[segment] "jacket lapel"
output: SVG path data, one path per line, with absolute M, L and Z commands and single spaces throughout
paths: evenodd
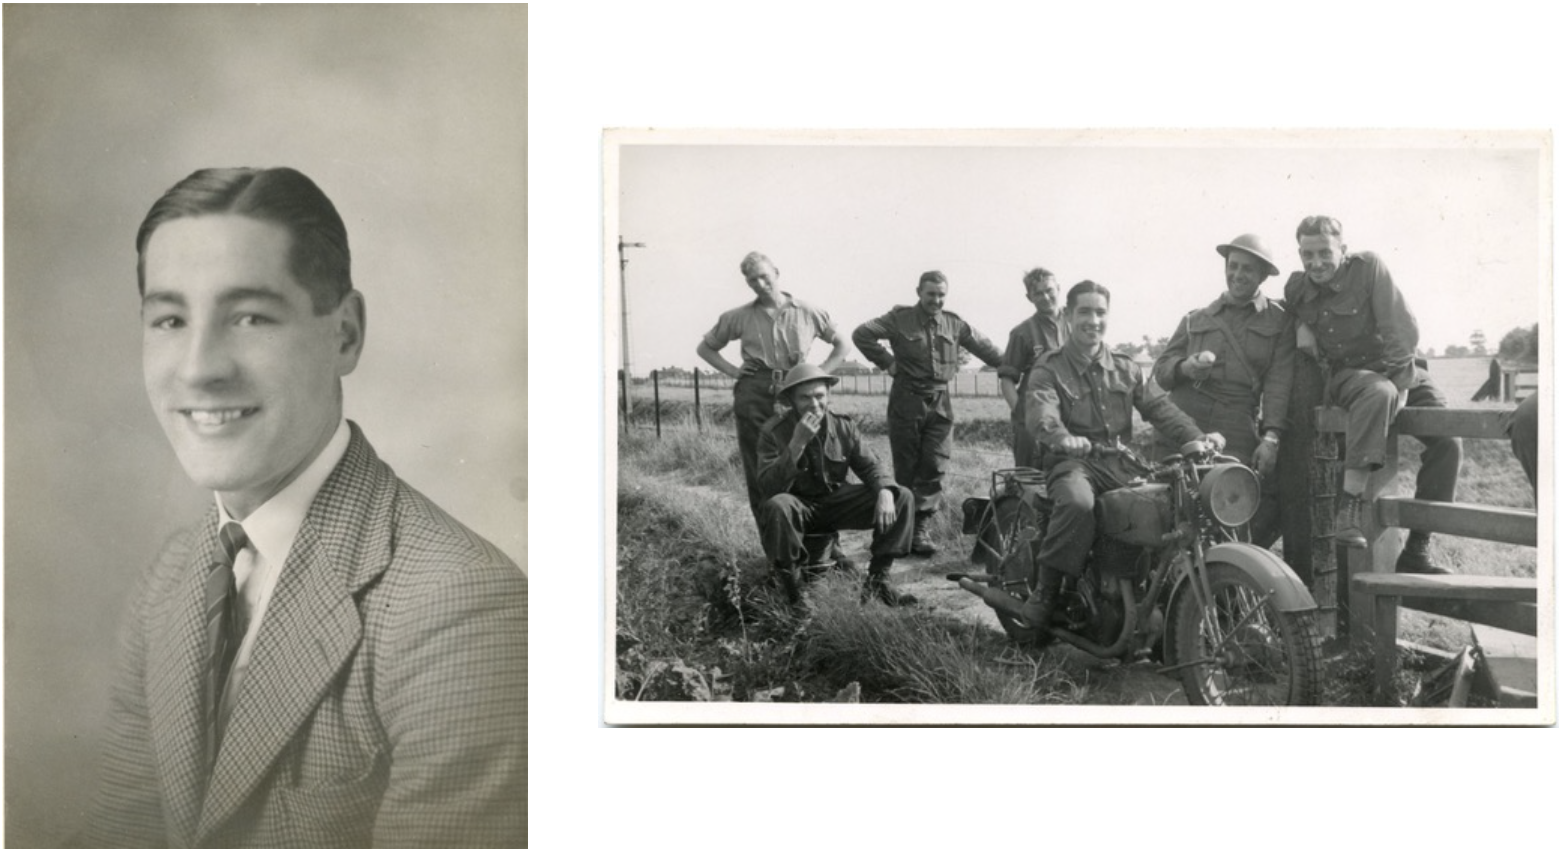
M 358 647 L 363 629 L 354 594 L 383 572 L 390 559 L 390 525 L 394 510 L 395 477 L 377 458 L 356 425 L 352 423 L 348 450 L 311 505 L 283 567 L 254 644 L 247 673 L 235 701 L 200 819 L 197 837 L 210 833 L 238 810 L 307 720 Z
M 151 614 L 152 624 L 161 626 L 151 634 L 148 658 L 147 691 L 151 733 L 158 764 L 171 842 L 178 846 L 188 842 L 195 829 L 206 779 L 207 762 L 203 753 L 205 728 L 200 695 L 206 661 L 204 613 L 205 605 L 204 580 L 206 572 L 219 561 L 215 506 L 205 516 L 173 595 L 162 602 L 160 611 Z

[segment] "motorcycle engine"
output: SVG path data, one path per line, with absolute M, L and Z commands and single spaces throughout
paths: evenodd
M 1139 580 L 1149 568 L 1149 560 L 1144 558 L 1146 548 L 1103 535 L 1099 535 L 1096 540 L 1091 555 L 1091 563 L 1096 573 L 1106 581 L 1112 581 L 1119 578 Z

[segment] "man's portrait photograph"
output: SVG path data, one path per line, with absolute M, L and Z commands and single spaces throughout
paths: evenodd
M 4 11 L 5 841 L 8 846 L 523 847 L 527 846 L 526 293 L 527 10 L 525 6 L 7 6 Z

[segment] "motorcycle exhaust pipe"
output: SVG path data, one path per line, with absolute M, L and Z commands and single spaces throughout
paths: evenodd
M 961 588 L 981 598 L 990 606 L 1016 618 L 1023 620 L 1021 613 L 1022 602 L 1005 591 L 976 583 L 968 577 L 960 577 L 957 582 Z
M 1132 584 L 1128 579 L 1119 579 L 1119 588 L 1124 608 L 1124 623 L 1118 639 L 1109 647 L 1104 647 L 1090 640 L 1066 630 L 1054 628 L 1051 632 L 1053 636 L 1101 658 L 1115 658 L 1121 656 L 1129 646 L 1136 628 L 1137 614 L 1134 606 Z

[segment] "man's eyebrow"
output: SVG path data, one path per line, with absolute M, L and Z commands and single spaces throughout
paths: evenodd
M 184 297 L 179 293 L 167 291 L 149 291 L 144 294 L 142 300 L 142 308 L 145 309 L 156 304 L 182 307 L 186 304 Z
M 218 304 L 225 306 L 244 301 L 262 301 L 286 307 L 288 303 L 286 297 L 276 291 L 261 287 L 238 287 L 223 291 L 218 297 Z M 142 303 L 143 308 L 156 304 L 162 304 L 183 308 L 186 304 L 186 300 L 182 293 L 174 291 L 149 291 L 143 296 Z
M 238 302 L 255 300 L 264 301 L 283 306 L 288 304 L 286 297 L 274 290 L 260 287 L 239 287 L 223 291 L 218 298 L 218 304 L 227 305 Z

